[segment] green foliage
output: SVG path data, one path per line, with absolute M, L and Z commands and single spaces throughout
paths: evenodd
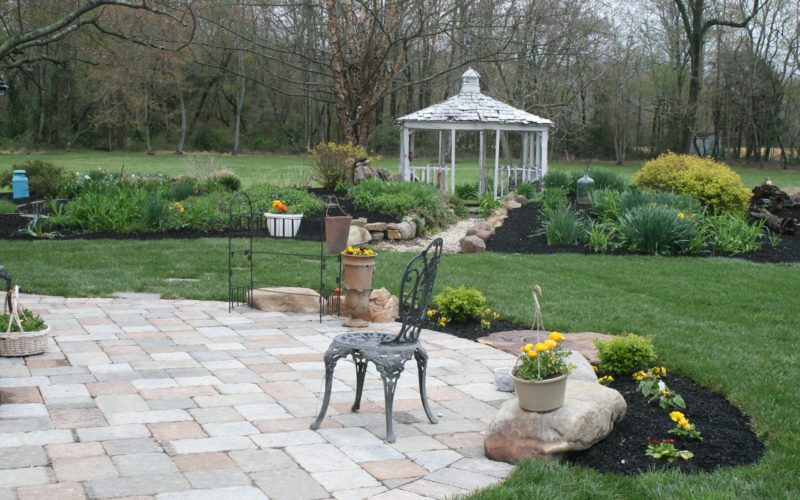
M 143 218 L 144 226 L 149 229 L 161 229 L 167 212 L 166 203 L 164 199 L 158 196 L 150 196 L 148 200 L 145 212 Z M 181 201 L 186 198 L 181 198 Z
M 684 213 L 672 208 L 645 205 L 636 207 L 623 213 L 619 222 L 619 233 L 621 242 L 632 250 L 652 255 L 661 255 L 689 253 L 695 249 L 699 233 L 696 227 Z
M 550 188 L 560 188 L 565 193 L 570 189 L 571 183 L 571 176 L 568 172 L 559 170 L 551 170 L 544 176 L 543 180 L 545 189 Z M 575 188 L 572 186 L 573 193 Z
M 13 170 L 25 170 L 28 180 L 30 197 L 36 199 L 46 199 L 58 196 L 59 189 L 71 182 L 76 178 L 76 174 L 67 170 L 63 167 L 51 163 L 38 160 L 34 160 L 18 165 L 13 165 L 11 169 L 0 173 L 0 187 L 5 186 L 11 187 L 13 176 Z
M 745 189 L 740 176 L 727 165 L 707 158 L 671 153 L 667 153 L 646 163 L 642 169 L 634 176 L 634 184 L 640 188 L 648 188 L 660 191 L 673 191 L 693 196 L 713 213 L 742 212 L 746 209 L 751 193 Z
M 702 211 L 702 206 L 696 199 L 689 195 L 685 194 L 679 194 L 672 191 L 656 191 L 631 189 L 623 193 L 620 200 L 620 207 L 622 212 L 639 206 L 650 205 L 668 207 L 676 209 L 686 213 L 698 213 Z
M 653 364 L 657 359 L 652 338 L 629 333 L 623 336 L 619 336 L 608 341 L 594 340 L 598 351 L 599 363 L 600 370 L 606 374 L 619 375 L 630 375 Z
M 369 179 L 353 187 L 352 192 L 353 205 L 358 209 L 383 213 L 400 218 L 409 215 L 416 215 L 423 219 L 427 226 L 441 225 L 447 220 L 446 199 L 430 184 L 415 182 L 388 182 L 375 179 Z
M 434 296 L 432 302 L 440 315 L 443 315 L 454 321 L 465 321 L 474 319 L 479 317 L 486 304 L 486 299 L 480 291 L 473 287 L 460 286 L 457 288 L 447 287 L 441 292 Z
M 460 199 L 465 200 L 469 200 L 478 199 L 478 187 L 477 183 L 461 183 L 455 185 L 455 193 Z
M 601 189 L 595 191 L 591 213 L 595 217 L 603 221 L 610 221 L 618 219 L 622 211 L 622 200 L 623 194 L 616 190 L 610 189 Z
M 721 215 L 712 215 L 702 218 L 702 230 L 706 234 L 712 250 L 717 253 L 736 254 L 751 252 L 758 250 L 762 247 L 763 234 L 765 220 L 761 219 L 751 225 L 744 216 L 739 214 L 723 214 Z
M 5 214 L 14 213 L 18 210 L 16 204 L 8 200 L 0 199 L 0 214 Z
M 586 238 L 586 229 L 585 222 L 575 210 L 569 206 L 561 206 L 553 210 L 545 211 L 542 230 L 546 237 L 549 246 L 573 246 L 578 245 L 584 242 Z
M 552 211 L 567 206 L 568 204 L 566 196 L 566 190 L 561 187 L 546 187 L 543 191 L 541 196 L 540 203 L 541 208 L 546 211 Z
M 176 202 L 182 201 L 196 194 L 196 181 L 192 178 L 188 178 L 173 185 L 170 191 L 169 200 Z
M 480 198 L 479 203 L 479 212 L 482 217 L 487 217 L 491 215 L 495 209 L 500 207 L 500 201 L 494 198 L 492 193 L 487 192 Z
M 25 332 L 39 331 L 45 329 L 46 325 L 43 319 L 28 309 L 21 309 L 19 314 L 22 327 Z M 0 332 L 5 333 L 8 328 L 10 320 L 10 316 L 7 314 L 0 314 Z M 20 332 L 19 328 L 15 321 L 11 321 L 11 332 Z
M 271 207 L 272 202 L 277 199 L 282 201 L 288 207 L 288 213 L 299 214 L 303 214 L 306 216 L 318 216 L 322 214 L 324 207 L 323 202 L 316 196 L 304 190 L 292 188 L 263 184 L 258 184 L 246 189 L 244 192 L 250 196 L 255 210 L 262 213 L 268 211 Z M 227 207 L 224 212 L 227 214 Z
M 314 168 L 314 179 L 327 189 L 334 189 L 338 182 L 350 182 L 348 169 L 354 161 L 368 158 L 367 151 L 362 147 L 349 144 L 340 144 L 332 142 L 320 143 L 315 146 L 310 153 Z
M 587 243 L 589 247 L 593 252 L 604 253 L 615 246 L 614 238 L 617 232 L 617 226 L 612 222 L 602 222 L 592 221 L 588 233 L 588 239 Z
M 241 189 L 242 183 L 241 179 L 234 172 L 227 170 L 215 173 L 215 175 L 210 178 L 219 185 L 223 187 L 226 191 L 233 192 L 239 191 Z
M 518 184 L 515 189 L 516 193 L 519 195 L 529 199 L 533 197 L 536 192 L 536 186 L 531 182 L 523 182 L 525 183 Z
M 592 167 L 585 171 L 576 170 L 571 172 L 569 181 L 568 190 L 568 194 L 575 194 L 577 182 L 587 172 L 594 182 L 595 191 L 602 190 L 609 190 L 619 192 L 625 191 L 628 187 L 628 181 L 621 176 L 606 168 Z
M 464 204 L 464 200 L 457 195 L 451 195 L 448 199 L 448 203 L 450 207 L 453 211 L 456 216 L 460 218 L 466 218 L 469 214 Z

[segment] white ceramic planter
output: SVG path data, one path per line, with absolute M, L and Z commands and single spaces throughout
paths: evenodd
M 279 214 L 265 213 L 267 229 L 270 235 L 274 237 L 292 238 L 297 234 L 304 214 Z
M 520 408 L 526 411 L 537 412 L 545 412 L 554 410 L 559 408 L 564 404 L 567 380 L 567 375 L 540 381 L 531 381 L 518 378 L 511 374 Z

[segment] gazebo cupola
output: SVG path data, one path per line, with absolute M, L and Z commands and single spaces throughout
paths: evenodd
M 549 128 L 553 125 L 551 121 L 516 108 L 480 93 L 480 74 L 470 67 L 462 76 L 462 85 L 459 93 L 442 102 L 396 119 L 401 128 L 401 139 L 399 171 L 405 181 L 416 180 L 436 183 L 454 193 L 455 187 L 455 151 L 457 131 L 479 132 L 480 145 L 479 168 L 479 189 L 481 196 L 486 191 L 487 175 L 485 158 L 486 154 L 486 132 L 495 132 L 495 155 L 493 185 L 493 193 L 496 198 L 504 191 L 505 182 L 512 178 L 521 182 L 540 181 L 547 172 L 547 149 Z M 417 131 L 439 131 L 439 165 L 412 166 L 413 137 Z M 501 171 L 499 154 L 501 132 L 514 132 L 522 134 L 522 145 L 520 165 L 505 165 Z M 450 167 L 443 165 L 444 133 L 450 130 Z

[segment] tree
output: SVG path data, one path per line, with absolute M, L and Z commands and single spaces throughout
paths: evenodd
M 690 74 L 689 89 L 685 111 L 681 121 L 681 152 L 688 152 L 690 147 L 696 123 L 698 103 L 702 86 L 703 52 L 705 37 L 709 29 L 715 26 L 723 26 L 735 28 L 744 28 L 756 14 L 760 7 L 760 0 L 753 0 L 753 5 L 749 14 L 743 16 L 741 20 L 723 19 L 719 17 L 706 18 L 707 6 L 705 0 L 674 0 L 682 21 L 683 27 L 688 43 L 690 62 Z

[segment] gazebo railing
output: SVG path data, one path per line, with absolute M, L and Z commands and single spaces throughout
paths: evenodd
M 411 181 L 427 183 L 434 185 L 438 189 L 442 191 L 447 191 L 449 188 L 449 179 L 450 171 L 449 167 L 443 167 L 434 165 L 418 166 L 411 165 L 410 168 Z
M 498 185 L 499 192 L 498 194 L 501 198 L 516 186 L 520 184 L 533 181 L 537 179 L 537 171 L 535 166 L 528 165 L 528 166 L 509 165 L 507 164 L 505 168 L 500 170 L 500 177 Z

